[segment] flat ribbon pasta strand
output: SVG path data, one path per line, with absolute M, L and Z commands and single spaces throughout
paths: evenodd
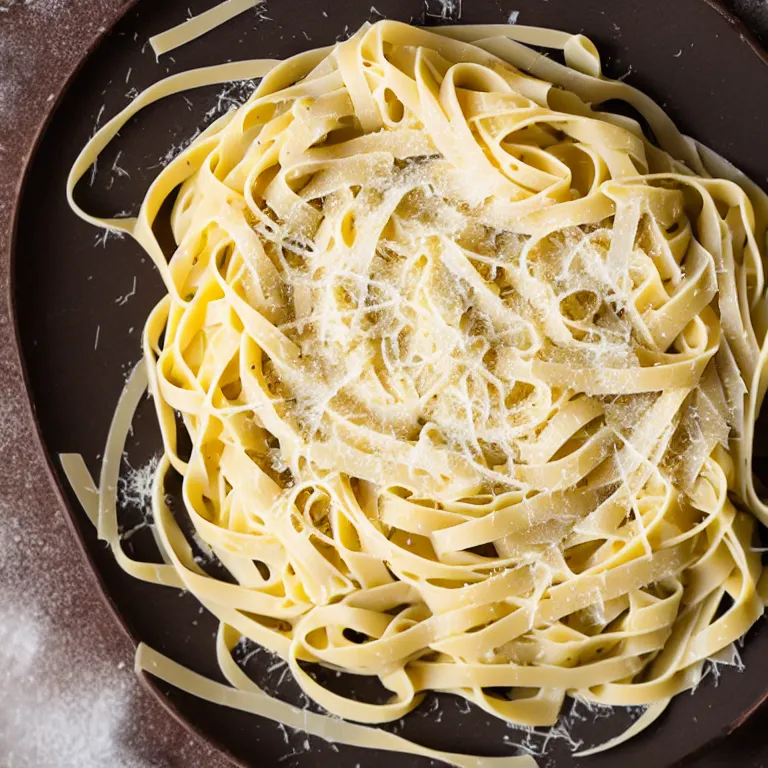
M 82 219 L 130 233 L 155 261 L 168 291 L 144 327 L 144 359 L 121 399 L 108 442 L 97 495 L 81 460 L 64 456 L 65 469 L 121 565 L 139 578 L 189 589 L 220 621 L 218 660 L 232 688 L 206 681 L 141 645 L 137 666 L 202 697 L 292 723 L 293 708 L 266 698 L 233 661 L 231 650 L 242 636 L 282 656 L 306 694 L 335 716 L 370 724 L 396 720 L 417 708 L 428 691 L 448 691 L 509 722 L 526 726 L 552 726 L 567 694 L 611 705 L 649 705 L 640 723 L 605 746 L 615 746 L 654 722 L 674 695 L 699 683 L 706 663 L 744 634 L 763 612 L 766 587 L 754 541 L 756 520 L 768 520 L 750 471 L 755 422 L 768 384 L 764 274 L 768 197 L 720 157 L 681 134 L 660 107 L 629 85 L 604 78 L 597 48 L 582 35 L 505 24 L 425 30 L 386 20 L 363 27 L 345 42 L 278 62 L 243 62 L 176 75 L 149 88 L 94 136 L 76 161 L 66 187 L 71 206 Z M 135 220 L 97 219 L 76 206 L 74 186 L 123 125 L 147 104 L 186 88 L 252 76 L 263 78 L 248 102 L 209 127 L 157 176 Z M 118 541 L 115 486 L 130 419 L 146 382 L 155 404 L 164 447 L 153 489 L 153 530 L 164 564 L 140 564 L 127 558 Z M 306 670 L 307 662 L 378 679 L 392 696 L 383 704 L 364 704 L 324 688 Z M 165 479 L 181 475 L 183 503 L 197 535 L 232 578 L 216 579 L 197 559 L 165 500 Z M 387 749 L 427 750 L 358 726 L 333 725 L 333 739 Z M 178 191 L 170 220 L 177 248 L 167 259 L 152 230 L 164 200 Z M 615 98 L 635 108 L 653 130 L 653 143 L 636 120 L 600 109 Z M 490 765 L 493 760 L 428 753 L 457 765 Z M 176 446 L 179 428 L 191 439 L 191 455 L 183 460 Z M 540 55 L 530 45 L 562 50 L 565 65 Z
M 249 9 L 253 8 L 261 2 L 261 0 L 226 0 L 197 16 L 192 17 L 177 26 L 152 37 L 149 41 L 152 48 L 157 56 L 167 53 L 194 40 Z

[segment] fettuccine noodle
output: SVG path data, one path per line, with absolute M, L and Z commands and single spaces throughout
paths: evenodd
M 244 636 L 284 658 L 305 693 L 331 714 L 368 725 L 393 721 L 414 710 L 430 690 L 454 694 L 513 724 L 553 725 L 568 694 L 611 705 L 654 705 L 654 718 L 671 697 L 698 684 L 706 661 L 741 637 L 763 613 L 755 524 L 768 518 L 750 473 L 754 425 L 766 387 L 764 268 L 768 197 L 723 160 L 680 133 L 661 109 L 635 88 L 603 77 L 596 47 L 584 36 L 522 26 L 447 27 L 432 32 L 382 20 L 341 43 L 278 62 L 246 62 L 176 76 L 154 86 L 98 133 L 77 160 L 69 180 L 69 201 L 83 219 L 132 234 L 153 259 L 168 289 L 144 327 L 144 360 L 115 417 L 97 494 L 80 494 L 124 568 L 140 579 L 186 588 L 221 621 L 218 652 L 233 707 L 240 693 L 266 698 L 232 661 L 231 649 Z M 159 97 L 231 77 L 264 77 L 248 103 L 213 124 L 161 172 L 148 191 L 137 219 L 94 219 L 72 197 L 78 180 L 133 113 Z M 119 545 L 115 493 L 120 455 L 147 376 L 165 446 L 153 493 L 154 531 L 164 565 L 129 560 Z M 330 691 L 309 675 L 305 662 L 376 678 L 393 694 L 385 704 L 362 703 Z M 218 580 L 201 568 L 165 500 L 165 478 L 182 475 L 184 505 L 196 531 L 231 576 Z M 171 221 L 177 248 L 167 261 L 152 231 L 161 205 L 178 189 Z M 639 120 L 598 109 L 608 100 L 625 102 Z M 176 447 L 180 427 L 192 438 L 188 459 Z M 562 50 L 565 66 L 529 46 Z M 83 469 L 67 458 L 71 476 Z

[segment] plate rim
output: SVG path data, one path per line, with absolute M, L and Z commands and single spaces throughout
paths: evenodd
M 10 321 L 11 361 L 15 362 L 19 373 L 23 412 L 31 426 L 32 446 L 43 468 L 42 479 L 56 500 L 56 513 L 62 516 L 71 535 L 75 540 L 83 564 L 87 566 L 87 577 L 96 588 L 101 601 L 135 649 L 142 640 L 133 631 L 111 598 L 100 570 L 80 533 L 78 519 L 83 512 L 70 503 L 56 469 L 53 456 L 47 450 L 30 383 L 29 373 L 22 347 L 16 285 L 16 269 L 21 206 L 29 181 L 31 169 L 51 122 L 84 66 L 115 28 L 142 0 L 122 0 L 121 5 L 108 14 L 101 26 L 66 73 L 53 98 L 41 113 L 21 165 L 21 171 L 11 195 L 11 209 L 7 247 L 0 255 L 0 265 L 7 265 L 8 278 L 4 297 Z M 211 747 L 237 768 L 249 768 L 248 764 L 238 758 L 218 739 L 208 735 L 186 718 L 165 694 L 158 682 L 141 669 L 135 673 L 142 688 L 186 731 L 205 745 Z M 698 747 L 668 767 L 690 764 L 747 724 L 768 702 L 768 681 L 761 696 L 735 719 L 727 723 Z M 764 46 L 749 27 L 727 4 L 727 0 L 697 0 L 713 9 L 733 33 L 768 67 L 768 44 Z
M 81 71 L 91 57 L 117 26 L 142 0 L 122 0 L 122 4 L 109 14 L 67 72 L 54 97 L 42 113 L 35 127 L 32 140 L 22 161 L 19 177 L 11 196 L 12 205 L 7 249 L 0 255 L 0 264 L 6 264 L 8 277 L 4 298 L 11 325 L 11 358 L 20 374 L 22 394 L 22 411 L 32 426 L 31 433 L 33 448 L 43 469 L 41 476 L 56 502 L 55 513 L 63 518 L 71 536 L 75 542 L 81 562 L 86 568 L 86 577 L 96 589 L 100 601 L 135 650 L 142 640 L 133 631 L 111 598 L 102 574 L 80 532 L 77 516 L 85 511 L 78 511 L 69 501 L 56 469 L 53 456 L 47 449 L 31 388 L 28 367 L 23 354 L 16 287 L 16 269 L 21 206 L 29 181 L 32 166 L 50 125 Z M 142 689 L 189 734 L 203 745 L 212 748 L 235 768 L 250 768 L 233 754 L 225 744 L 205 733 L 184 716 L 180 710 L 171 702 L 157 681 L 142 669 L 133 672 Z

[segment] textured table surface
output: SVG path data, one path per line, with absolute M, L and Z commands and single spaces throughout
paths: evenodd
M 133 648 L 101 600 L 58 509 L 55 497 L 46 480 L 42 460 L 32 439 L 21 376 L 11 342 L 13 332 L 8 303 L 10 221 L 23 164 L 39 127 L 67 73 L 122 5 L 121 0 L 0 0 L 0 469 L 0 767 L 7 768 L 118 768 L 223 767 L 229 763 L 174 721 L 138 684 L 132 673 Z M 767 708 L 740 731 L 695 764 L 699 768 L 730 766 L 768 768 Z M 765 43 L 768 39 L 768 0 L 734 0 L 735 10 Z

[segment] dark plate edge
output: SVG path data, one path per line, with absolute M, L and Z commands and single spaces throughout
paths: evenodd
M 58 92 L 43 114 L 22 164 L 22 171 L 13 194 L 14 203 L 10 218 L 10 234 L 8 250 L 0 255 L 0 264 L 4 261 L 8 264 L 7 304 L 12 328 L 11 342 L 24 388 L 24 405 L 28 419 L 33 425 L 32 435 L 35 447 L 45 469 L 47 482 L 54 494 L 82 558 L 88 565 L 89 576 L 96 586 L 101 600 L 125 634 L 136 647 L 141 642 L 116 608 L 105 586 L 102 576 L 80 534 L 76 520 L 79 513 L 69 504 L 50 453 L 46 450 L 41 426 L 31 394 L 29 375 L 22 351 L 15 287 L 15 264 L 21 203 L 27 184 L 32 163 L 53 116 L 71 87 L 74 80 L 92 54 L 117 25 L 135 6 L 139 0 L 122 0 L 122 5 L 106 18 L 103 25 L 66 76 Z M 205 735 L 182 715 L 153 677 L 142 671 L 137 674 L 139 682 L 172 717 L 188 732 L 205 744 L 213 747 L 232 764 L 241 768 L 249 768 L 217 740 Z M 768 702 L 768 685 L 759 700 L 733 721 L 725 725 L 704 744 L 668 768 L 674 768 L 688 764 L 710 750 L 747 723 Z M 742 20 L 726 5 L 727 0 L 701 0 L 715 11 L 768 67 L 768 52 Z
M 88 576 L 96 587 L 100 600 L 135 648 L 141 641 L 123 617 L 112 600 L 99 570 L 80 533 L 77 522 L 78 512 L 70 504 L 58 476 L 53 458 L 46 449 L 41 426 L 31 394 L 29 375 L 22 351 L 15 286 L 15 267 L 21 203 L 28 181 L 31 166 L 52 119 L 77 76 L 91 55 L 111 33 L 117 24 L 135 7 L 139 0 L 123 0 L 118 9 L 107 16 L 96 34 L 66 76 L 55 97 L 48 105 L 34 133 L 33 139 L 22 163 L 22 171 L 13 194 L 14 201 L 10 219 L 10 234 L 8 250 L 0 255 L 0 265 L 4 260 L 8 265 L 7 303 L 12 327 L 11 341 L 24 391 L 23 402 L 28 420 L 32 425 L 33 442 L 44 467 L 48 487 L 52 490 L 57 502 L 58 512 L 62 513 L 81 557 L 88 564 Z M 236 768 L 248 768 L 219 741 L 204 734 L 181 714 L 155 679 L 143 671 L 139 671 L 136 676 L 140 684 L 169 715 L 192 736 L 203 744 L 212 747 Z

